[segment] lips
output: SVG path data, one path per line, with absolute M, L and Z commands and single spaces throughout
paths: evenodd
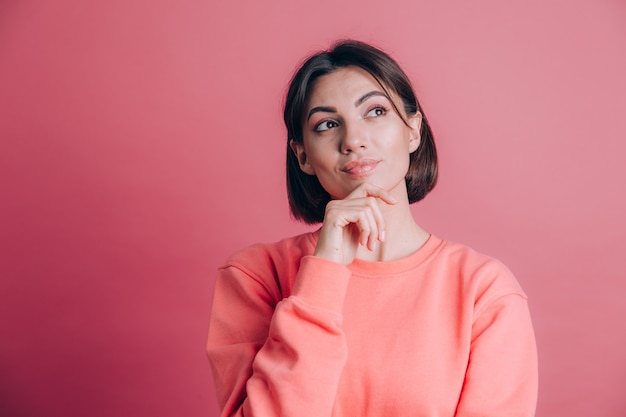
M 378 165 L 379 161 L 373 159 L 363 158 L 365 159 L 354 160 L 347 163 L 340 170 L 352 176 L 359 177 L 364 176 L 368 174 Z

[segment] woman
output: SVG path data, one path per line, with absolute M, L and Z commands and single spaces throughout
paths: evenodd
M 459 244 L 444 241 L 426 232 L 415 222 L 408 205 L 422 199 L 435 185 L 437 174 L 436 153 L 431 130 L 406 75 L 387 54 L 369 45 L 347 40 L 310 57 L 295 74 L 286 97 L 284 116 L 288 134 L 287 178 L 290 207 L 295 217 L 309 223 L 322 223 L 320 230 L 271 244 L 255 245 L 234 255 L 218 272 L 209 332 L 208 351 L 223 416 L 533 416 L 537 387 L 536 347 L 525 294 L 509 271 L 500 263 Z

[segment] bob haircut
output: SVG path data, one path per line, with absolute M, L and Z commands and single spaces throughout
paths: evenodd
M 301 169 L 297 158 L 289 144 L 290 140 L 303 144 L 303 124 L 308 100 L 317 79 L 341 68 L 352 66 L 358 67 L 369 73 L 378 83 L 401 119 L 407 124 L 405 118 L 391 98 L 390 91 L 401 97 L 406 115 L 410 116 L 420 112 L 422 116 L 419 148 L 410 155 L 410 164 L 405 178 L 410 204 L 422 200 L 435 186 L 437 179 L 437 156 L 433 135 L 425 114 L 416 97 L 409 79 L 396 62 L 384 52 L 363 42 L 350 40 L 336 42 L 329 50 L 319 52 L 307 58 L 292 78 L 285 100 L 284 111 L 284 120 L 287 130 L 287 166 L 286 173 L 288 197 L 291 212 L 294 218 L 310 224 L 322 222 L 324 218 L 326 205 L 330 200 L 330 196 L 319 182 L 316 176 L 304 173 Z

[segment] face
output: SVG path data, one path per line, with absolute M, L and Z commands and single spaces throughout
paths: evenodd
M 407 123 L 395 112 L 391 102 L 377 82 L 370 74 L 358 67 L 348 67 L 339 69 L 316 80 L 305 111 L 303 125 L 303 143 L 291 142 L 291 146 L 297 157 L 301 168 L 305 173 L 316 176 L 325 190 L 335 199 L 342 199 L 362 183 L 367 182 L 390 191 L 399 199 L 406 195 L 405 176 L 409 166 L 410 154 L 419 148 L 421 114 L 408 116 L 402 113 Z M 404 113 L 404 107 L 400 99 L 392 94 L 391 98 L 400 111 Z

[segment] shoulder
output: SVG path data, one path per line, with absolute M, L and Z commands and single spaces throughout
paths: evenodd
M 257 281 L 267 287 L 272 287 L 276 285 L 283 288 L 291 287 L 293 279 L 299 268 L 301 258 L 313 252 L 317 232 L 311 232 L 283 239 L 277 242 L 269 243 L 257 243 L 242 249 L 234 254 L 221 266 L 219 270 L 229 270 L 236 269 L 252 279 Z
M 233 266 L 245 268 L 260 266 L 267 263 L 285 262 L 291 259 L 299 259 L 310 252 L 314 246 L 314 232 L 290 237 L 281 240 L 277 242 L 267 243 L 257 243 L 249 246 L 238 251 L 228 258 L 223 266 Z
M 473 298 L 478 302 L 488 303 L 500 297 L 511 294 L 517 295 L 523 298 L 527 298 L 519 283 L 509 268 L 497 259 L 459 243 L 447 241 L 442 241 L 437 256 L 437 262 L 447 266 L 458 278 L 466 293 L 471 293 Z

